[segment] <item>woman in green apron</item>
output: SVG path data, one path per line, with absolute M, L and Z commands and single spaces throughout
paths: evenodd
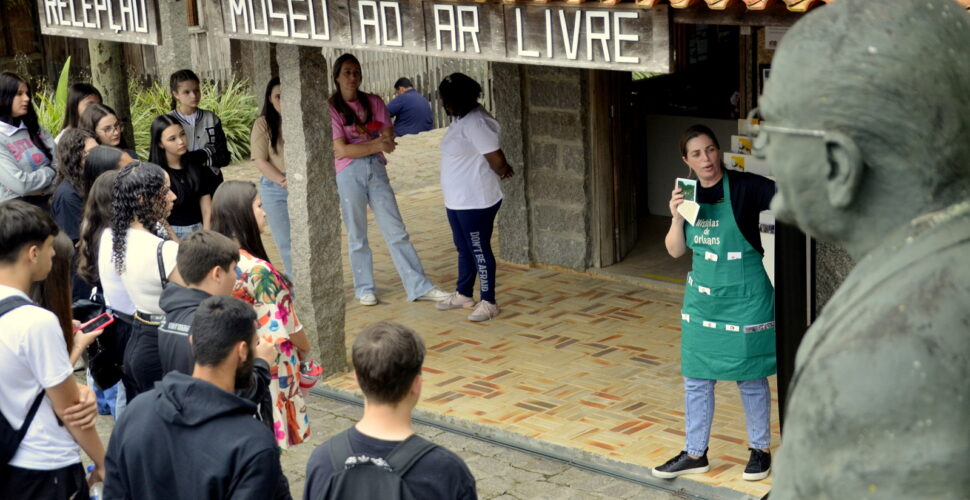
M 742 478 L 759 481 L 770 473 L 770 393 L 767 377 L 776 373 L 773 289 L 762 264 L 763 253 L 758 225 L 760 212 L 767 209 L 775 192 L 775 182 L 754 174 L 724 170 L 719 145 L 713 132 L 705 126 L 695 125 L 686 130 L 680 140 L 681 157 L 698 179 L 697 199 L 701 209 L 694 225 L 686 224 L 676 209 L 683 201 L 682 191 L 676 188 L 669 203 L 673 219 L 665 241 L 669 254 L 677 259 L 690 249 L 693 253 L 692 270 L 688 275 L 682 311 L 682 373 L 685 384 L 686 447 L 680 454 L 653 470 L 653 476 L 671 479 L 682 474 L 708 472 L 707 451 L 714 409 L 714 387 L 717 380 L 737 381 L 745 411 L 751 454 Z

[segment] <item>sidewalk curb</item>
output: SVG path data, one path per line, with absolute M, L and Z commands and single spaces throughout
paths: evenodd
M 648 468 L 616 460 L 591 452 L 547 442 L 490 426 L 421 409 L 416 407 L 412 415 L 417 422 L 498 445 L 541 456 L 594 472 L 611 476 L 693 499 L 702 500 L 758 500 L 758 497 L 726 488 L 704 484 L 683 477 L 672 480 L 655 479 Z M 310 390 L 314 395 L 362 406 L 363 400 L 359 392 L 327 385 L 325 381 Z

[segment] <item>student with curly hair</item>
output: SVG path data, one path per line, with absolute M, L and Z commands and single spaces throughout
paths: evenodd
M 31 103 L 33 93 L 26 81 L 14 73 L 2 72 L 0 76 L 0 202 L 15 199 L 21 199 L 49 211 L 48 196 L 52 193 L 56 167 L 53 154 L 54 144 L 49 133 L 39 125 L 36 113 Z
M 89 151 L 98 145 L 93 135 L 84 129 L 70 129 L 61 134 L 61 140 L 56 147 L 56 156 L 59 166 L 55 182 L 56 187 L 51 202 L 51 211 L 55 221 L 61 229 L 75 242 L 79 239 L 79 233 L 84 201 L 84 186 L 83 173 L 85 160 Z
M 486 321 L 499 315 L 500 311 L 495 298 L 496 261 L 490 243 L 495 220 L 503 199 L 501 181 L 515 175 L 500 147 L 500 125 L 478 102 L 482 92 L 480 84 L 463 73 L 455 73 L 446 77 L 439 85 L 439 94 L 444 108 L 452 120 L 447 132 L 441 141 L 441 185 L 448 219 L 458 253 L 458 278 L 455 292 L 437 305 L 439 310 L 464 308 L 473 310 L 468 319 L 474 322 Z M 480 301 L 475 305 L 473 294 L 477 276 L 480 289 Z
M 129 401 L 142 392 L 149 390 L 162 376 L 157 343 L 157 328 L 165 314 L 158 304 L 164 284 L 170 281 L 182 282 L 175 268 L 178 244 L 164 239 L 157 234 L 159 222 L 165 220 L 171 210 L 176 197 L 171 190 L 168 174 L 156 164 L 135 162 L 121 170 L 113 186 L 111 225 L 102 232 L 99 254 L 99 267 L 105 294 L 121 294 L 115 288 L 119 283 L 104 279 L 103 269 L 113 267 L 135 309 L 134 318 L 129 341 L 124 354 L 125 372 L 124 382 Z

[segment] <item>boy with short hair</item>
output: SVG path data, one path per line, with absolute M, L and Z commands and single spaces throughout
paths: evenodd
M 239 245 L 231 239 L 217 232 L 209 230 L 197 230 L 181 240 L 176 260 L 178 269 L 187 286 L 182 286 L 171 282 L 166 285 L 160 299 L 160 306 L 165 313 L 165 320 L 160 324 L 158 336 L 159 352 L 163 373 L 178 371 L 187 375 L 192 375 L 194 364 L 191 341 L 193 319 L 201 302 L 212 296 L 230 296 L 236 281 L 235 267 L 239 257 Z M 260 342 L 257 347 L 252 382 L 236 391 L 237 395 L 257 404 L 257 418 L 268 426 L 272 427 L 272 402 L 269 386 L 271 380 L 269 364 L 275 361 L 276 353 L 275 347 L 265 342 Z
M 53 313 L 30 303 L 27 294 L 33 282 L 45 279 L 50 271 L 54 254 L 53 242 L 59 230 L 49 215 L 38 207 L 17 200 L 0 203 L 0 301 L 8 312 L 0 317 L 0 405 L 0 412 L 11 429 L 26 431 L 16 450 L 4 449 L 12 454 L 8 463 L 0 463 L 0 498 L 63 499 L 88 497 L 88 486 L 78 450 L 78 445 L 91 457 L 95 466 L 93 479 L 97 480 L 104 476 L 104 447 L 94 428 L 97 411 L 95 400 L 89 388 L 81 389 L 74 378 L 66 343 L 58 318 Z M 33 419 L 27 422 L 31 407 L 35 407 Z M 70 415 L 80 409 L 84 416 Z M 81 402 L 85 396 L 89 404 Z
M 213 295 L 229 296 L 236 282 L 235 266 L 239 258 L 239 245 L 222 234 L 208 230 L 198 230 L 181 240 L 176 260 L 177 268 L 186 285 L 182 286 L 171 282 L 166 285 L 160 298 L 159 305 L 165 313 L 165 319 L 159 327 L 158 345 L 163 374 L 175 370 L 191 376 L 194 366 L 189 339 L 190 327 L 197 308 L 202 301 Z
M 234 498 L 257 499 L 273 498 L 282 476 L 275 439 L 266 427 L 251 417 L 256 408 L 253 403 L 232 393 L 251 380 L 256 345 L 255 312 L 248 304 L 231 297 L 213 296 L 204 300 L 199 306 L 192 323 L 193 338 L 192 347 L 195 362 L 192 377 L 176 371 L 168 373 L 146 396 L 134 399 L 117 423 L 110 441 L 106 461 L 108 474 L 105 481 L 104 498 L 135 498 L 145 500 L 170 500 L 212 498 Z
M 404 484 L 415 498 L 427 500 L 477 500 L 474 478 L 461 458 L 445 448 L 433 445 L 414 435 L 411 425 L 411 414 L 420 397 L 422 381 L 421 370 L 426 349 L 420 337 L 411 329 L 396 323 L 381 322 L 366 327 L 356 338 L 351 352 L 356 377 L 364 396 L 364 413 L 362 419 L 354 426 L 324 443 L 314 451 L 307 465 L 304 499 L 339 498 L 346 494 L 376 498 L 387 497 L 391 492 L 368 489 L 368 485 L 334 480 L 344 469 L 335 467 L 333 462 L 345 463 L 346 458 L 336 451 L 349 445 L 349 451 L 358 463 L 386 464 L 389 456 L 403 445 L 413 445 L 415 440 L 430 445 L 406 471 L 400 472 Z

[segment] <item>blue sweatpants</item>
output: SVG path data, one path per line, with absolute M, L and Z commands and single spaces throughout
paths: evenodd
M 447 214 L 458 253 L 458 277 L 456 289 L 459 293 L 467 297 L 473 297 L 475 280 L 477 275 L 480 285 L 480 299 L 495 303 L 495 285 L 496 261 L 490 243 L 496 215 L 501 205 L 500 201 L 493 206 L 482 209 L 456 210 L 447 209 Z

